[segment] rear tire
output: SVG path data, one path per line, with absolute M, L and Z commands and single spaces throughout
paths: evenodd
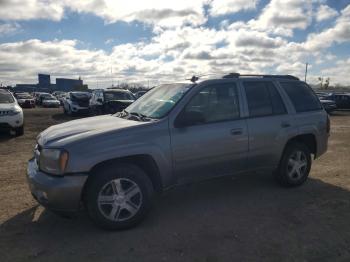
M 281 160 L 278 168 L 275 173 L 275 177 L 278 183 L 283 186 L 288 187 L 293 187 L 298 186 L 302 184 L 307 180 L 311 167 L 312 160 L 310 151 L 308 147 L 304 144 L 296 142 L 288 144 L 285 149 Z
M 126 229 L 134 226 L 141 222 L 146 216 L 153 202 L 154 194 L 154 190 L 151 182 L 146 173 L 137 166 L 129 164 L 121 164 L 117 166 L 113 165 L 99 169 L 92 176 L 89 180 L 87 185 L 85 197 L 85 204 L 87 208 L 89 216 L 96 225 L 105 229 L 114 230 Z

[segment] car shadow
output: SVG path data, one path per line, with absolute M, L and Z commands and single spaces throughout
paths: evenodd
M 11 139 L 15 138 L 15 136 L 9 134 L 9 132 L 1 132 L 0 135 L 0 143 L 4 141 L 7 141 Z
M 123 261 L 251 261 L 348 261 L 350 257 L 350 191 L 328 184 L 316 179 L 311 179 L 299 188 L 283 188 L 275 184 L 270 175 L 256 173 L 232 178 L 216 179 L 195 184 L 182 186 L 167 192 L 157 199 L 154 209 L 142 224 L 135 228 L 129 230 L 114 232 L 105 231 L 93 226 L 85 214 L 81 213 L 71 219 L 60 218 L 38 206 L 30 208 L 4 222 L 0 227 L 0 247 L 4 261 L 8 261 L 39 259 L 43 261 L 50 260 L 67 260 L 78 261 L 87 260 L 118 261 L 117 256 Z

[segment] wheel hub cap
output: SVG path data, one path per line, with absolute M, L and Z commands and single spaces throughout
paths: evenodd
M 298 180 L 300 179 L 305 175 L 307 167 L 307 159 L 305 154 L 301 151 L 295 151 L 290 157 L 288 161 L 287 168 L 287 173 L 290 179 L 294 180 Z
M 98 207 L 103 216 L 108 219 L 116 222 L 119 221 L 123 221 L 129 219 L 135 215 L 139 210 L 141 206 L 142 202 L 142 194 L 140 189 L 138 185 L 133 181 L 129 179 L 123 178 L 119 178 L 110 181 L 103 186 L 99 193 L 97 201 Z

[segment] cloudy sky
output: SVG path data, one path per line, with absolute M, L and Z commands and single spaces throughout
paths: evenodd
M 140 82 L 154 84 L 172 81 L 181 81 L 194 74 L 221 74 L 231 72 L 293 74 L 303 78 L 305 62 L 309 63 L 309 82 L 314 83 L 319 76 L 331 77 L 331 84 L 350 84 L 350 0 L 171 0 L 59 0 L 0 0 L 0 82 L 4 84 L 27 83 L 37 83 L 37 72 L 52 74 L 52 79 L 59 77 L 83 78 L 91 88 L 108 86 L 119 81 Z

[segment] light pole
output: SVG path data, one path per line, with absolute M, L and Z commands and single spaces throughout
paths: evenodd
M 308 62 L 306 62 L 305 71 L 305 81 L 304 79 L 305 83 L 307 79 L 308 65 Z

